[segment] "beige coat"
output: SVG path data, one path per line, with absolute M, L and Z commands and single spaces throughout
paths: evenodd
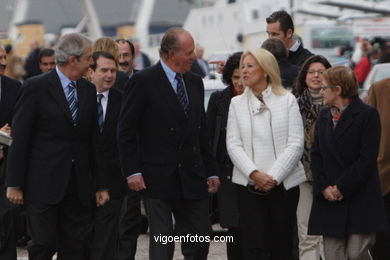
M 379 112 L 380 116 L 381 126 L 381 137 L 380 148 L 378 158 L 378 168 L 381 182 L 382 192 L 383 195 L 387 194 L 390 190 L 390 78 L 388 78 L 377 82 L 373 84 L 369 91 L 368 95 L 368 99 L 367 103 L 372 106 L 376 107 Z

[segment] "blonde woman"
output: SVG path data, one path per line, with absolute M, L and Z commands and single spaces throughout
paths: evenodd
M 243 94 L 232 99 L 229 111 L 227 131 L 227 150 L 234 165 L 232 182 L 236 184 L 240 218 L 239 230 L 242 235 L 244 251 L 244 259 L 293 259 L 292 252 L 293 229 L 299 194 L 298 185 L 306 180 L 303 166 L 299 161 L 302 155 L 304 138 L 302 121 L 295 97 L 282 88 L 278 64 L 273 55 L 264 49 L 260 49 L 242 54 L 240 65 L 243 82 L 246 87 Z

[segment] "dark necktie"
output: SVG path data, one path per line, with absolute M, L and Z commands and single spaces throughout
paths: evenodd
M 177 81 L 177 86 L 176 93 L 179 100 L 179 101 L 183 107 L 185 115 L 188 117 L 189 109 L 189 104 L 188 99 L 186 94 L 184 85 L 182 75 L 177 73 L 175 77 L 175 78 Z
M 102 133 L 104 121 L 103 114 L 103 107 L 101 101 L 104 95 L 100 93 L 101 94 L 97 94 L 97 103 L 98 119 L 98 124 L 100 132 Z
M 77 116 L 78 112 L 77 108 L 76 89 L 76 85 L 74 81 L 71 81 L 68 85 L 68 89 L 67 100 L 71 114 L 74 126 L 76 126 L 77 122 Z

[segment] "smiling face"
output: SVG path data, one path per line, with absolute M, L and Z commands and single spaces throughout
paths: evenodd
M 179 73 L 183 74 L 191 70 L 191 67 L 193 62 L 196 58 L 194 50 L 195 50 L 195 46 L 193 38 L 187 33 L 181 33 L 178 35 L 179 41 L 179 49 L 175 52 L 172 51 L 170 57 L 177 73 Z
M 267 80 L 265 76 L 265 72 L 264 71 L 253 56 L 249 54 L 244 57 L 241 67 L 242 78 L 244 85 L 249 87 L 252 89 L 258 89 L 259 87 L 263 87 L 267 85 Z
M 324 65 L 322 63 L 318 62 L 313 62 L 315 63 L 311 63 L 306 74 L 306 77 L 305 82 L 309 89 L 316 92 L 320 90 L 322 83 L 323 77 L 322 75 L 323 73 L 326 69 Z
M 129 75 L 132 73 L 133 69 L 133 57 L 131 52 L 131 48 L 128 43 L 124 42 L 118 42 L 119 56 L 119 63 L 120 69 L 128 75 Z

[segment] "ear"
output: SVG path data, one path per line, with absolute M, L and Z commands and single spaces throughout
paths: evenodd
M 338 85 L 334 88 L 336 89 L 334 90 L 338 96 L 341 96 L 342 91 L 342 87 Z
M 288 29 L 286 33 L 286 37 L 290 39 L 291 37 L 292 39 L 293 33 L 293 32 L 291 28 L 289 29 Z
M 94 71 L 90 68 L 88 68 L 87 75 L 88 75 L 88 79 L 90 79 L 91 81 L 92 77 Z

